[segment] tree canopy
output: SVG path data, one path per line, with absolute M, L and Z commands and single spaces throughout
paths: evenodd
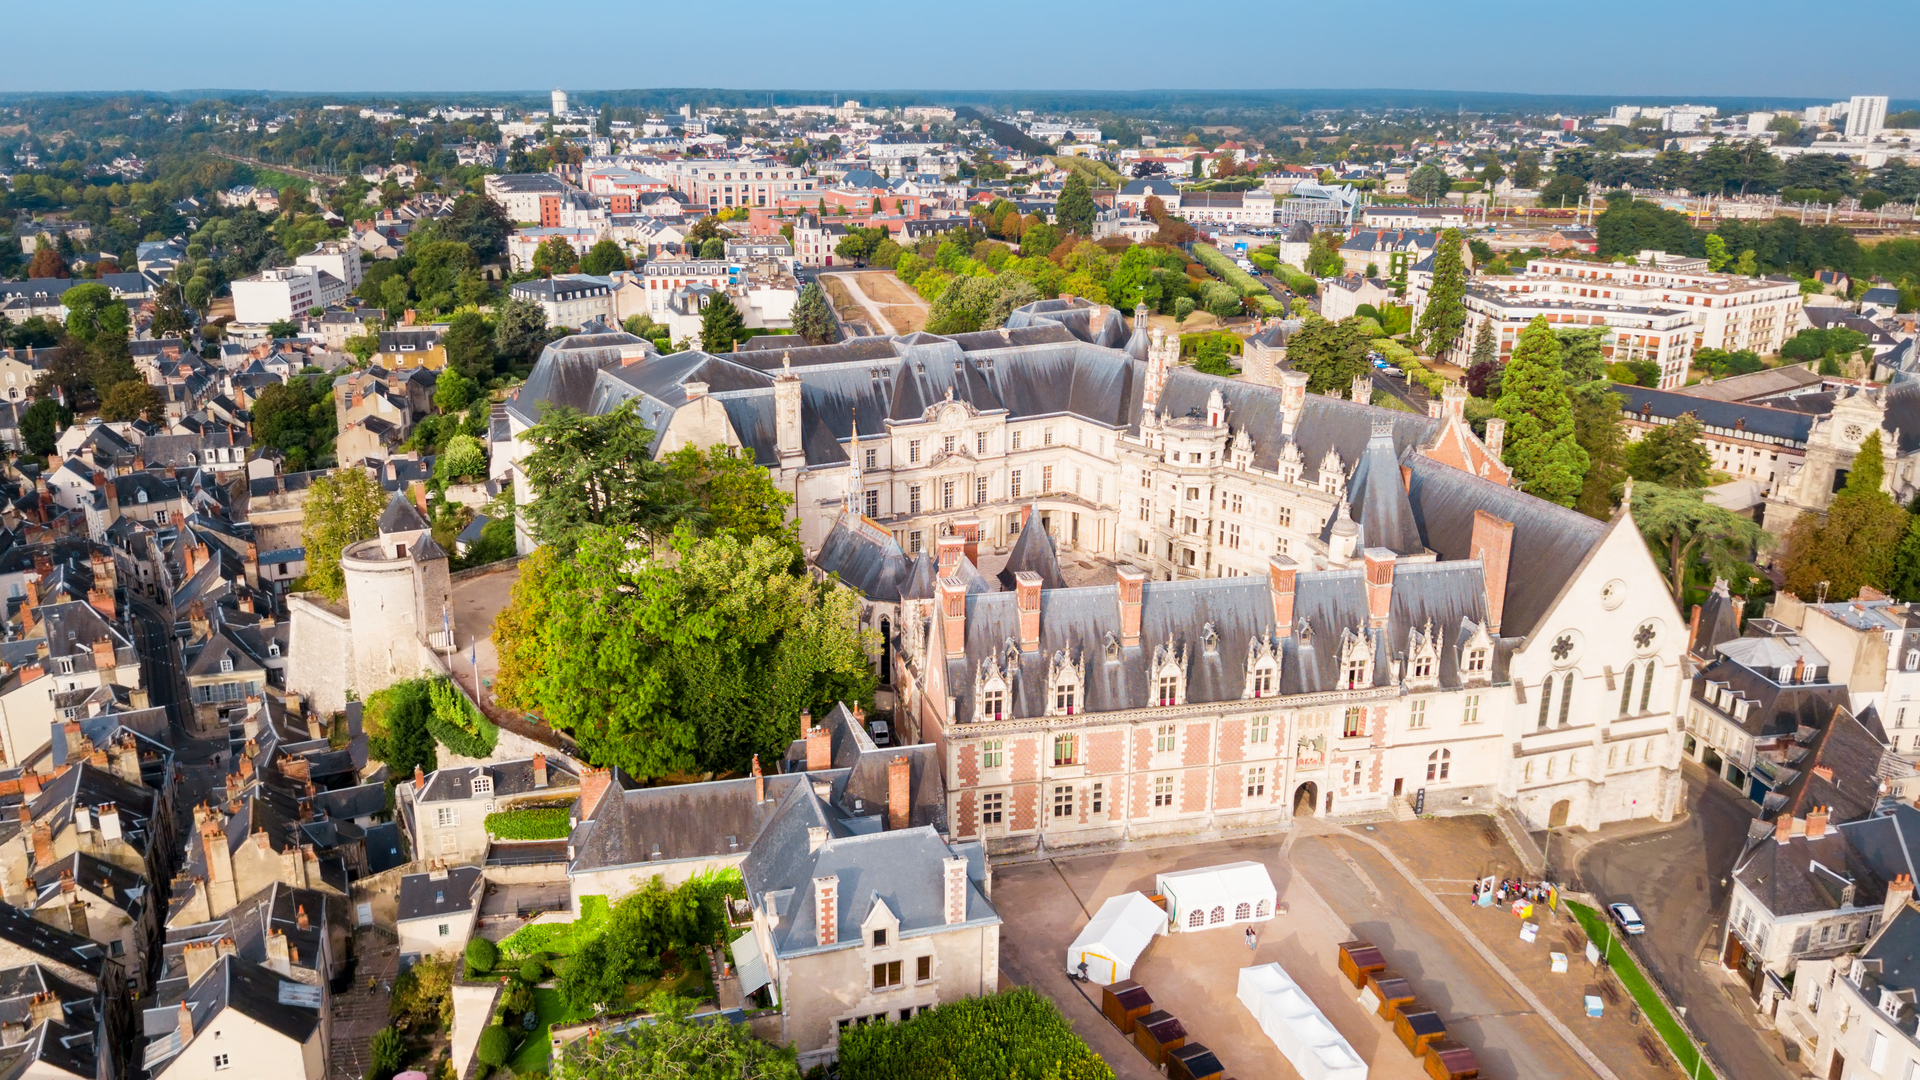
M 364 467 L 350 466 L 314 480 L 308 490 L 302 536 L 307 558 L 307 585 L 335 603 L 344 598 L 345 586 L 340 564 L 341 554 L 348 545 L 377 536 L 378 519 L 389 499 L 385 492 Z
M 1566 506 L 1572 506 L 1580 492 L 1589 462 L 1587 454 L 1576 441 L 1573 410 L 1560 357 L 1560 347 L 1546 319 L 1537 316 L 1521 335 L 1503 374 L 1501 394 L 1494 411 L 1507 422 L 1503 458 L 1525 490 L 1537 497 Z
M 671 558 L 655 557 L 646 539 L 630 528 L 593 526 L 582 531 L 572 557 L 563 559 L 543 548 L 523 563 L 510 611 L 497 620 L 494 637 L 501 657 L 500 698 L 574 735 L 587 759 L 642 779 L 744 769 L 753 755 L 774 761 L 795 736 L 794 719 L 803 709 L 824 710 L 837 700 L 865 700 L 873 687 L 854 594 L 807 576 L 790 543 L 765 535 L 745 541 L 725 530 L 703 539 L 685 526 L 673 536 Z
M 1792 525 L 1783 539 L 1785 549 L 1782 565 L 1786 589 L 1805 599 L 1821 595 L 1843 599 L 1855 597 L 1863 585 L 1885 590 L 1892 580 L 1896 558 L 1909 527 L 1908 513 L 1880 488 L 1884 480 L 1884 456 L 1879 429 L 1873 430 L 1859 448 L 1843 488 L 1834 495 L 1825 515 L 1804 512 Z
M 1370 335 L 1357 316 L 1333 322 L 1310 315 L 1304 325 L 1288 340 L 1288 362 L 1294 369 L 1308 374 L 1308 392 L 1342 396 L 1349 392 L 1355 377 L 1370 373 L 1371 366 L 1367 355 L 1371 347 Z
M 1717 576 L 1735 578 L 1737 568 L 1771 538 L 1752 519 L 1706 502 L 1702 490 L 1670 488 L 1652 483 L 1636 483 L 1632 490 L 1632 511 L 1635 523 L 1655 554 L 1666 565 L 1669 587 L 1678 603 L 1683 596 L 1688 571 L 1698 563 Z
M 793 1048 L 779 1048 L 755 1039 L 747 1026 L 722 1022 L 693 1023 L 686 1018 L 691 1002 L 650 998 L 646 1008 L 653 1014 L 650 1023 L 627 1025 L 614 1032 L 590 1035 L 566 1045 L 559 1063 L 566 1076 L 583 1080 L 800 1080 Z
M 1422 312 L 1419 324 L 1419 336 L 1424 342 L 1426 351 L 1432 356 L 1444 356 L 1454 348 L 1464 329 L 1466 313 L 1463 303 L 1467 276 L 1461 235 L 1456 229 L 1447 229 L 1440 237 L 1434 259 L 1433 275 L 1428 301 Z
M 1671 424 L 1659 426 L 1647 432 L 1628 449 L 1626 460 L 1628 472 L 1637 480 L 1678 488 L 1699 488 L 1707 486 L 1712 470 L 1711 458 L 1700 438 L 1704 427 L 1690 412 L 1678 418 Z
M 1065 180 L 1055 206 L 1055 219 L 1066 233 L 1087 236 L 1092 235 L 1092 228 L 1097 209 L 1084 178 L 1079 171 L 1072 171 Z

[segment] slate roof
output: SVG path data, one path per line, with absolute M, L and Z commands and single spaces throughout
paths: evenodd
M 780 803 L 773 819 L 741 867 L 751 902 L 780 916 L 773 930 L 773 952 L 782 957 L 829 949 L 861 947 L 865 939 L 861 926 L 882 902 L 898 918 L 900 939 L 962 927 L 997 925 L 1001 919 L 983 891 L 986 869 L 985 853 L 978 843 L 948 844 L 932 826 L 849 836 L 836 813 L 816 796 L 810 785 L 797 785 Z M 958 856 L 968 860 L 965 916 L 959 924 L 945 923 L 943 861 Z M 822 946 L 813 898 L 813 879 L 826 876 L 838 878 L 836 942 Z M 827 839 L 815 847 L 809 829 L 827 829 Z
M 1021 529 L 1010 549 L 1006 565 L 997 577 L 1003 590 L 1013 590 L 1016 586 L 1016 575 L 1021 572 L 1030 572 L 1040 576 L 1044 590 L 1064 588 L 1065 582 L 1060 569 L 1057 552 L 1050 531 L 1035 519 L 1034 508 L 1030 504 L 1025 513 Z
M 286 1002 L 302 998 L 302 990 L 317 993 L 318 988 L 311 988 L 260 965 L 230 956 L 221 958 L 212 969 L 188 989 L 181 1002 L 147 1010 L 147 1033 L 155 1036 L 146 1048 L 145 1063 L 149 1071 L 185 1050 L 186 1046 L 205 1038 L 217 1017 L 230 1008 L 299 1045 L 315 1035 L 320 1023 L 320 1010 Z M 183 1045 L 178 1037 L 178 1011 L 183 1003 L 192 1015 L 194 1038 Z M 156 1019 L 162 1032 L 170 1030 L 171 1034 L 156 1033 Z M 301 988 L 289 994 L 287 987 Z
M 603 370 L 621 363 L 624 354 L 657 355 L 657 350 L 651 343 L 633 335 L 618 333 L 576 334 L 561 338 L 546 345 L 527 379 L 507 402 L 507 408 L 530 426 L 540 420 L 539 402 L 561 407 L 584 410 L 592 393 L 596 376 Z
M 430 873 L 406 875 L 401 878 L 397 904 L 397 920 L 404 921 L 459 913 L 475 909 L 479 902 L 482 867 L 469 865 L 453 867 L 447 870 L 444 877 L 437 879 Z
M 1811 431 L 1814 418 L 1806 413 L 1741 402 L 1717 400 L 1690 394 L 1615 383 L 1612 390 L 1623 397 L 1623 413 L 1640 418 L 1655 417 L 1669 421 L 1691 414 L 1705 426 L 1729 432 L 1765 436 L 1798 446 L 1804 446 Z
M 812 561 L 821 572 L 837 574 L 842 583 L 858 590 L 870 600 L 898 601 L 904 585 L 914 566 L 888 531 L 860 515 L 842 510 Z
M 1783 917 L 1835 911 L 1844 906 L 1870 907 L 1884 901 L 1885 883 L 1839 830 L 1829 829 L 1816 839 L 1796 835 L 1783 844 L 1771 836 L 1756 843 L 1734 875 L 1774 917 Z M 1851 905 L 1843 904 L 1843 899 L 1851 899 Z
M 404 493 L 395 491 L 379 518 L 377 530 L 381 535 L 423 531 L 429 528 L 417 509 Z
M 1401 476 L 1390 421 L 1375 421 L 1369 441 L 1349 482 L 1347 497 L 1357 514 L 1360 549 L 1385 548 L 1399 555 L 1422 554 L 1424 549 Z
M 490 763 L 482 765 L 441 768 L 428 775 L 424 786 L 415 796 L 415 802 L 462 801 L 473 798 L 472 782 L 475 777 L 484 775 L 492 779 L 493 798 L 545 790 L 561 796 L 578 795 L 578 778 L 558 754 L 547 758 L 548 781 L 546 788 L 536 788 L 532 758 Z

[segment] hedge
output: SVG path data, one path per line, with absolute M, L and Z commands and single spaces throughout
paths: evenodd
M 1371 343 L 1371 347 L 1382 354 L 1388 362 L 1402 369 L 1411 383 L 1421 386 L 1436 397 L 1441 395 L 1447 383 L 1446 379 L 1426 368 L 1415 353 L 1400 343 L 1388 338 L 1376 338 Z
M 1298 268 L 1286 263 L 1277 263 L 1273 274 L 1282 281 L 1296 294 L 1302 296 L 1317 295 L 1317 282 Z
M 941 1005 L 905 1022 L 855 1025 L 840 1032 L 839 1063 L 842 1080 L 1113 1080 L 1113 1070 L 1080 1039 L 1050 1001 L 1028 987 Z
M 497 745 L 498 729 L 475 709 L 460 690 L 448 680 L 441 679 L 434 682 L 430 688 L 433 710 L 427 721 L 427 729 L 434 739 L 454 754 L 469 758 L 482 759 L 489 757 Z
M 1269 295 L 1266 288 L 1241 269 L 1229 258 L 1211 245 L 1195 242 L 1193 249 L 1196 259 L 1211 272 L 1231 286 L 1242 296 L 1252 296 Z
M 485 827 L 488 834 L 496 839 L 511 840 L 546 840 L 563 839 L 569 834 L 571 811 L 569 807 L 529 807 L 486 814 Z
M 579 918 L 569 923 L 538 923 L 524 926 L 499 943 L 500 950 L 506 956 L 517 961 L 536 955 L 548 953 L 564 956 L 571 956 L 579 946 L 599 932 L 610 918 L 610 905 L 605 895 L 590 894 L 579 897 Z

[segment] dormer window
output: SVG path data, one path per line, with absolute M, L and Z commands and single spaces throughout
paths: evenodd
M 1252 688 L 1253 696 L 1257 698 L 1270 696 L 1274 693 L 1275 681 L 1275 672 L 1272 663 L 1264 663 L 1255 668 Z
M 477 776 L 471 779 L 470 786 L 471 793 L 474 797 L 485 798 L 491 798 L 494 792 L 493 778 L 486 776 Z
M 1060 714 L 1071 715 L 1078 705 L 1077 694 L 1077 687 L 1063 682 L 1054 686 L 1053 707 L 1056 713 Z
M 1002 718 L 1004 711 L 1005 691 L 1000 689 L 994 689 L 983 692 L 980 709 L 982 719 L 998 720 Z
M 1049 715 L 1071 715 L 1085 708 L 1083 689 L 1084 685 L 1084 656 L 1076 661 L 1066 649 L 1054 653 L 1049 661 L 1048 680 Z
M 219 663 L 219 670 L 223 673 L 231 673 L 234 669 L 234 662 L 231 656 L 227 655 L 222 657 Z
M 1482 647 L 1468 650 L 1466 657 L 1465 670 L 1470 674 L 1483 674 L 1487 671 L 1488 651 Z

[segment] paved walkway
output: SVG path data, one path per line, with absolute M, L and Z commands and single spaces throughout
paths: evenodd
M 392 984 L 397 974 L 398 960 L 397 941 L 390 932 L 372 928 L 355 930 L 356 969 L 352 986 L 331 998 L 330 1080 L 361 1080 L 371 1063 L 369 1047 L 374 1033 L 388 1025 Z M 375 991 L 370 994 L 367 989 L 369 977 L 376 981 Z

